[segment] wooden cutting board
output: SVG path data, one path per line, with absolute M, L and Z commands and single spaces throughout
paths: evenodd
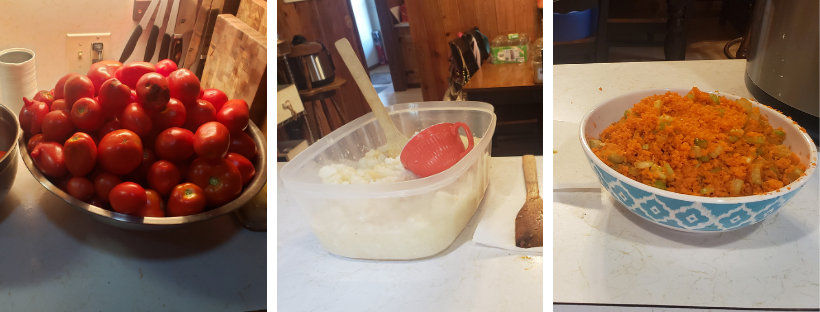
M 224 91 L 229 99 L 244 99 L 250 106 L 251 120 L 259 126 L 263 126 L 266 114 L 266 80 L 267 58 L 267 38 L 235 16 L 228 14 L 222 14 L 217 17 L 201 81 L 204 88 L 215 88 Z
M 241 0 L 236 16 L 245 23 L 265 36 L 267 31 L 267 2 L 262 0 Z

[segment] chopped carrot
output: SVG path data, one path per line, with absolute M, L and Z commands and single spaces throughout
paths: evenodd
M 773 128 L 768 122 L 768 117 L 764 115 L 746 99 L 735 101 L 694 89 L 684 96 L 671 92 L 645 98 L 626 111 L 621 119 L 604 129 L 592 150 L 600 160 L 620 173 L 644 184 L 683 194 L 713 197 L 729 197 L 762 194 L 782 188 L 805 174 L 806 166 L 800 162 L 800 157 L 783 145 L 786 134 L 782 128 Z

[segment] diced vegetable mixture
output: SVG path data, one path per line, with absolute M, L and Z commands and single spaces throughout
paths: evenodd
M 733 197 L 767 193 L 782 188 L 805 174 L 806 166 L 800 163 L 800 157 L 783 144 L 786 134 L 782 128 L 773 128 L 763 114 L 746 99 L 731 100 L 693 88 L 689 93 L 683 96 L 670 92 L 645 98 L 626 111 L 621 119 L 604 130 L 599 139 L 587 138 L 590 147 L 597 157 L 610 167 L 632 179 L 657 188 L 683 194 L 713 197 Z

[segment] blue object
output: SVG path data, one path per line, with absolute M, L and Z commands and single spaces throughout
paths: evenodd
M 593 32 L 593 10 L 590 9 L 582 11 L 573 11 L 565 14 L 553 13 L 553 41 L 557 42 L 568 41 L 572 41 L 587 38 L 591 36 Z

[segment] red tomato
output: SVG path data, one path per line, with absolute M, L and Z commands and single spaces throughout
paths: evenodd
M 98 137 L 102 138 L 103 137 L 109 133 L 118 130 L 123 129 L 120 121 L 115 119 L 107 122 L 99 129 L 98 133 Z
M 0 159 L 2 159 L 7 153 L 4 151 L 0 151 Z
M 182 160 L 184 161 L 180 161 L 174 162 L 174 164 L 177 168 L 179 172 L 180 180 L 180 182 L 186 182 L 190 165 L 192 161 L 186 160 Z
M 236 153 L 241 155 L 250 160 L 255 159 L 256 155 L 257 148 L 255 143 L 251 137 L 245 132 L 239 132 L 241 133 L 231 135 L 231 140 L 229 150 L 230 153 Z
M 48 142 L 41 133 L 36 135 L 32 136 L 29 140 L 26 147 L 28 152 L 31 153 L 37 145 L 38 144 L 42 142 Z
M 69 114 L 62 110 L 59 110 L 50 112 L 43 118 L 42 131 L 45 139 L 55 142 L 64 142 L 74 131 L 74 126 L 70 119 Z
M 110 203 L 109 196 L 110 192 L 112 191 L 114 187 L 122 183 L 121 179 L 117 176 L 106 172 L 104 172 L 97 175 L 94 179 L 95 192 L 100 200 L 106 203 Z
M 105 61 L 100 61 L 91 65 L 90 68 L 94 68 L 103 66 L 108 68 L 111 73 L 114 73 L 121 68 L 122 68 L 123 64 L 121 62 L 112 60 L 103 60 Z
M 154 112 L 164 110 L 170 98 L 170 93 L 167 80 L 164 76 L 158 73 L 147 73 L 140 78 L 137 83 L 136 93 L 140 101 L 147 110 Z
M 140 78 L 144 75 L 148 73 L 156 72 L 155 66 L 147 62 L 130 62 L 125 64 L 122 68 L 121 78 L 117 77 L 120 81 L 131 89 L 136 89 L 137 83 Z
M 98 65 L 99 62 L 92 65 L 86 75 L 92 82 L 94 87 L 95 95 L 99 94 L 99 91 L 103 83 L 108 80 L 114 78 L 115 80 L 115 75 L 116 69 L 112 70 L 112 68 L 107 66 L 102 65 Z
M 246 185 L 252 179 L 255 174 L 255 167 L 248 159 L 241 155 L 236 153 L 229 153 L 226 155 L 226 159 L 236 166 L 240 173 L 242 178 L 243 185 Z
M 87 76 L 82 75 L 78 75 L 68 79 L 65 84 L 63 93 L 66 104 L 69 108 L 73 108 L 74 103 L 78 100 L 85 97 L 91 98 L 95 97 L 94 86 L 92 82 Z
M 64 86 L 68 79 L 69 79 L 75 76 L 79 76 L 81 74 L 75 73 L 69 73 L 60 78 L 55 86 L 53 94 L 55 100 L 64 99 Z
M 154 120 L 153 128 L 159 130 L 164 130 L 173 127 L 182 127 L 184 124 L 187 116 L 185 107 L 182 103 L 175 99 L 171 98 L 163 111 L 153 114 L 153 122 Z
M 249 109 L 246 102 L 243 100 L 236 99 L 234 100 L 228 101 L 218 113 L 216 117 L 216 120 L 224 125 L 232 134 L 241 132 L 247 127 L 249 120 Z
M 230 135 L 227 128 L 223 125 L 217 122 L 208 122 L 199 127 L 194 136 L 194 150 L 199 157 L 208 160 L 217 160 L 224 157 L 228 152 L 230 141 Z
M 98 148 L 98 161 L 103 168 L 108 172 L 118 175 L 124 175 L 134 170 L 139 167 L 143 160 L 143 146 L 141 141 L 137 134 L 127 129 L 121 129 L 109 133 L 102 138 Z
M 121 123 L 123 128 L 130 130 L 137 134 L 142 138 L 146 138 L 150 135 L 152 127 L 152 121 L 147 111 L 138 103 L 130 103 L 125 109 L 120 118 Z
M 102 109 L 98 102 L 90 98 L 82 98 L 75 103 L 71 110 L 70 117 L 73 124 L 82 131 L 92 132 L 97 130 L 104 124 L 104 117 Z
M 200 84 L 200 88 L 198 96 L 197 100 L 198 99 L 202 99 L 202 98 L 204 94 L 204 89 Z
M 144 217 L 165 217 L 165 203 L 159 193 L 154 190 L 148 189 L 145 190 L 147 201 L 145 205 L 138 211 L 137 211 L 136 215 Z
M 73 176 L 78 177 L 84 176 L 93 170 L 96 165 L 97 153 L 97 148 L 93 140 L 87 133 L 77 132 L 66 141 L 63 149 L 64 151 L 66 166 Z
M 94 196 L 91 200 L 87 201 L 88 204 L 104 209 L 110 210 L 107 203 L 102 201 L 99 197 L 100 196 Z
M 60 178 L 66 175 L 67 171 L 63 150 L 63 148 L 59 143 L 51 142 L 40 142 L 31 153 L 31 156 L 37 167 L 45 176 L 53 178 Z
M 170 217 L 191 215 L 203 212 L 206 205 L 206 200 L 204 192 L 201 188 L 194 184 L 190 183 L 184 183 L 176 186 L 173 190 L 168 201 L 166 214 Z
M 223 205 L 231 201 L 240 195 L 242 188 L 242 177 L 240 172 L 231 162 L 224 158 L 216 161 L 207 161 L 201 158 L 197 158 L 191 165 L 188 171 L 188 180 L 203 189 L 208 205 L 214 207 Z
M 177 70 L 178 70 L 177 64 L 172 61 L 173 60 L 168 59 L 164 59 L 156 63 L 156 69 L 157 73 L 161 74 L 162 76 L 167 77 L 173 72 Z
M 149 186 L 163 196 L 168 196 L 176 185 L 180 183 L 180 173 L 176 165 L 169 161 L 161 160 L 153 163 L 150 167 L 147 174 L 147 181 Z
M 19 114 L 19 122 L 21 127 L 26 134 L 34 135 L 40 133 L 42 129 L 42 124 L 45 117 L 49 112 L 48 106 L 45 103 L 37 101 L 31 101 L 24 97 L 23 98 L 25 105 Z
M 91 200 L 94 195 L 95 188 L 92 182 L 87 179 L 83 177 L 72 177 L 68 182 L 66 188 L 68 194 L 80 200 L 85 201 Z
M 114 187 L 109 194 L 109 200 L 114 211 L 125 214 L 135 214 L 146 205 L 148 199 L 145 190 L 137 184 L 132 182 L 123 182 Z
M 194 132 L 202 125 L 208 122 L 216 121 L 216 112 L 212 105 L 209 102 L 201 100 L 197 100 L 193 105 L 186 105 L 186 121 L 184 125 L 185 128 L 190 130 L 190 131 Z
M 39 101 L 45 103 L 50 108 L 55 99 L 54 98 L 51 92 L 45 90 L 41 90 L 36 94 L 35 95 L 33 99 L 35 101 Z
M 56 100 L 52 103 L 50 111 L 62 110 L 66 112 L 66 113 L 70 113 L 71 110 L 67 105 L 64 99 L 59 99 L 61 100 Z
M 123 67 L 119 67 L 115 72 L 115 78 L 116 78 L 121 81 L 122 81 L 122 73 Z
M 190 70 L 182 68 L 184 69 L 179 69 L 171 73 L 168 77 L 168 84 L 170 88 L 171 97 L 177 99 L 187 106 L 193 105 L 197 100 L 199 96 L 199 92 L 201 87 L 199 79 Z
M 110 79 L 104 82 L 101 86 L 99 94 L 99 103 L 103 110 L 105 117 L 109 118 L 122 115 L 120 114 L 128 104 L 133 102 L 131 99 L 131 89 L 119 80 L 114 78 L 115 79 Z
M 159 159 L 172 161 L 174 162 L 188 159 L 194 152 L 194 135 L 190 130 L 173 127 L 162 131 L 156 138 L 154 150 Z
M 145 184 L 147 174 L 152 164 L 157 161 L 155 154 L 149 149 L 145 149 L 143 152 L 143 160 L 140 166 L 136 169 L 130 173 L 125 176 L 126 181 L 134 182 L 140 184 Z
M 217 112 L 221 110 L 225 103 L 229 100 L 227 95 L 223 92 L 217 89 L 204 89 L 201 99 L 206 101 L 212 104 Z
M 135 90 L 132 89 L 131 91 L 131 95 L 129 103 L 141 103 L 141 102 Z
M 71 179 L 66 177 L 67 178 L 50 178 L 49 181 L 56 186 L 61 190 L 67 193 L 68 193 L 68 187 L 67 189 L 68 181 Z

